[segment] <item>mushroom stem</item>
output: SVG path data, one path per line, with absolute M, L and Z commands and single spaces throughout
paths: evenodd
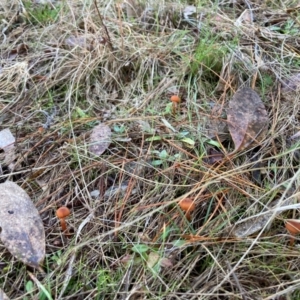
M 185 215 L 186 219 L 189 221 L 191 221 L 191 214 L 188 210 Z
M 67 228 L 67 227 L 66 223 L 65 218 L 62 218 L 61 217 L 60 222 L 62 229 L 63 232 L 66 232 Z
M 172 114 L 175 115 L 176 115 L 177 111 L 177 103 L 173 102 L 172 105 Z

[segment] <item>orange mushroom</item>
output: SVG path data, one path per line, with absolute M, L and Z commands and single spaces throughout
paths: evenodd
M 68 234 L 67 229 L 67 227 L 65 219 L 67 217 L 70 215 L 70 211 L 67 207 L 63 206 L 59 208 L 56 212 L 56 216 L 60 219 L 60 223 L 62 228 L 62 230 L 66 235 Z
M 183 198 L 179 203 L 180 208 L 185 212 L 186 217 L 190 222 L 191 218 L 191 212 L 195 210 L 196 206 L 193 198 Z
M 173 114 L 175 114 L 177 110 L 177 108 L 179 104 L 181 101 L 180 97 L 177 95 L 172 95 L 170 98 L 170 99 L 172 103 L 172 108 Z
M 172 95 L 170 99 L 173 103 L 177 103 L 177 104 L 181 102 L 181 100 L 179 96 L 177 95 Z
M 296 235 L 300 233 L 300 220 L 294 219 L 289 219 L 285 221 L 285 227 L 287 230 L 291 235 L 290 242 L 290 246 L 293 246 L 295 238 Z

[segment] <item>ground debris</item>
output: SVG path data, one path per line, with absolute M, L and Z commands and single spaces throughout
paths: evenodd
M 265 138 L 268 127 L 269 120 L 267 112 L 263 103 L 261 99 L 257 93 L 250 88 L 245 87 L 237 91 L 233 98 L 229 103 L 229 108 L 227 113 L 229 130 L 235 145 L 235 149 L 234 152 L 243 150 L 252 146 L 256 144 L 257 146 Z
M 0 215 L 1 239 L 4 245 L 10 252 L 14 256 L 26 264 L 38 268 L 44 259 L 45 253 L 45 236 L 43 224 L 38 211 L 25 191 L 13 182 L 7 181 L 4 183 L 0 184 Z

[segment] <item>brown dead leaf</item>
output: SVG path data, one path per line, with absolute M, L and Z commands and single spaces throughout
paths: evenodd
M 207 161 L 208 164 L 213 165 L 216 163 L 218 163 L 222 161 L 224 157 L 224 154 L 221 152 L 215 149 L 211 148 L 209 148 L 207 152 L 208 152 L 208 156 Z
M 38 212 L 27 193 L 15 183 L 8 181 L 4 183 L 0 184 L 0 222 L 1 232 L 0 237 L 5 247 L 9 250 L 11 254 L 24 263 L 30 266 L 39 268 L 40 263 L 44 260 L 45 252 L 45 235 L 42 221 Z
M 111 142 L 111 130 L 107 125 L 100 123 L 100 124 L 94 127 L 91 134 L 90 139 L 90 143 L 89 150 L 94 154 L 98 156 L 100 156 L 109 146 Z
M 257 145 L 264 139 L 266 134 L 269 121 L 268 115 L 264 105 L 261 99 L 257 93 L 250 88 L 246 87 L 241 89 L 237 91 L 233 98 L 229 103 L 229 108 L 227 114 L 228 125 L 230 133 L 235 145 L 235 149 L 234 152 L 243 150 L 252 146 Z
M 161 267 L 168 268 L 173 267 L 174 264 L 173 263 L 169 258 L 164 257 L 160 259 L 160 263 Z

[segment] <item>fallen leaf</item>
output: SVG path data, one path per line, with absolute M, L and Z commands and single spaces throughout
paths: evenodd
M 5 151 L 5 148 L 15 143 L 15 139 L 10 130 L 9 129 L 5 129 L 0 131 L 0 148 L 4 149 Z
M 137 244 L 132 247 L 132 251 L 133 251 L 141 255 L 149 250 L 149 247 L 147 245 L 141 244 Z
M 154 252 L 150 252 L 148 256 L 147 262 L 147 266 L 150 268 L 153 268 L 158 262 L 159 264 L 160 256 L 158 253 Z
M 9 169 L 12 170 L 14 166 L 13 162 L 15 159 L 15 137 L 14 137 L 9 129 L 5 129 L 0 131 L 0 149 L 1 147 L 4 151 L 5 156 L 4 158 L 4 162 L 2 162 L 6 165 L 8 165 Z
M 178 132 L 177 131 L 166 119 L 162 118 L 161 120 L 167 128 L 174 132 Z
M 160 262 L 161 267 L 166 267 L 164 268 L 169 267 L 167 268 L 173 267 L 173 263 L 172 262 L 169 258 L 163 257 L 162 259 L 161 257 L 159 264 Z
M 272 213 L 271 213 L 257 217 L 249 218 L 247 220 L 243 220 L 239 222 L 238 222 L 233 226 L 232 230 L 229 235 L 232 236 L 239 238 L 243 238 L 253 234 L 264 228 L 269 221 L 269 220 L 272 216 Z
M 190 138 L 186 137 L 182 139 L 181 138 L 181 142 L 185 143 L 186 146 L 190 148 L 194 148 L 195 144 L 195 141 Z
M 125 194 L 128 188 L 128 183 L 129 182 L 125 181 L 120 184 L 111 186 L 111 187 L 106 190 L 104 194 L 104 199 L 107 200 L 108 200 L 112 198 L 117 196 L 119 197 L 123 197 Z M 131 192 L 131 194 L 135 194 L 137 191 L 137 189 L 132 189 Z
M 291 140 L 298 139 L 300 136 L 300 131 L 298 131 L 298 132 L 291 136 L 290 139 Z
M 35 181 L 44 192 L 48 190 L 49 186 L 49 181 L 44 179 L 35 179 Z
M 24 263 L 30 266 L 39 268 L 40 263 L 44 260 L 45 252 L 45 235 L 42 221 L 38 212 L 27 193 L 15 183 L 8 181 L 4 183 L 0 184 L 0 222 L 1 232 L 0 237 L 5 247 L 9 250 L 11 254 Z
M 150 134 L 155 134 L 155 129 L 150 125 L 148 121 L 142 120 L 138 120 L 137 122 L 139 125 L 143 133 L 144 132 Z
M 5 294 L 1 288 L 0 289 L 0 300 L 9 300 L 9 299 L 6 294 Z
M 90 143 L 89 150 L 94 154 L 98 156 L 100 156 L 109 146 L 111 142 L 111 129 L 106 125 L 101 123 L 93 128 L 90 138 Z
M 125 254 L 120 260 L 121 264 L 128 265 L 129 265 L 129 264 L 132 260 L 133 259 L 133 255 Z
M 282 92 L 283 94 L 287 94 L 289 93 L 298 91 L 300 86 L 300 73 L 297 73 L 291 76 L 291 77 L 287 79 L 282 82 Z
M 194 17 L 195 19 L 197 10 L 196 7 L 193 5 L 189 5 L 185 7 L 183 11 L 183 16 L 185 20 L 189 20 Z
M 64 42 L 64 46 L 69 49 L 73 49 L 79 47 L 77 48 L 85 49 L 89 51 L 90 51 L 94 50 L 97 46 L 101 44 L 105 44 L 105 39 L 100 37 L 98 38 L 96 38 L 92 35 L 78 35 L 76 36 L 72 35 L 67 38 L 66 38 Z
M 232 237 L 240 238 L 244 238 L 255 233 L 271 224 L 272 220 L 274 220 L 274 217 L 287 210 L 291 210 L 293 208 L 290 206 L 293 202 L 295 197 L 288 197 L 293 192 L 288 192 L 287 197 L 284 201 L 276 200 L 271 203 L 269 208 L 267 212 L 263 212 L 259 215 L 255 216 L 251 216 L 237 222 L 232 226 L 227 227 L 221 235 L 224 236 L 224 235 Z
M 243 88 L 238 90 L 231 101 L 229 103 L 229 108 L 227 114 L 228 125 L 230 133 L 235 145 L 235 149 L 234 152 L 243 150 L 252 146 L 257 145 L 263 140 L 266 134 L 269 121 L 268 115 L 264 105 L 261 99 L 257 93 L 250 88 Z
M 98 190 L 94 190 L 90 192 L 90 196 L 95 199 L 97 199 L 100 195 L 100 191 Z
M 224 154 L 221 152 L 212 148 L 209 148 L 207 152 L 208 152 L 208 156 L 205 162 L 206 162 L 211 165 L 216 164 L 214 163 L 218 163 L 222 161 L 224 157 Z

